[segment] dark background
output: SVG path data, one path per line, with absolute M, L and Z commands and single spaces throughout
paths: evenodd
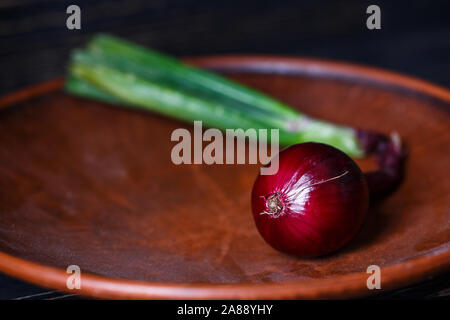
M 66 1 L 0 0 L 0 94 L 4 94 L 25 86 L 64 75 L 68 54 L 72 48 L 83 45 L 92 33 L 109 32 L 177 56 L 243 53 L 274 54 L 309 56 L 356 62 L 394 70 L 426 79 L 450 88 L 450 0 L 418 1 L 378 1 L 350 0 L 304 1 L 186 0 L 114 1 L 110 0 Z M 450 296 L 450 275 L 445 275 L 433 280 L 381 296 L 381 298 L 425 298 Z M 0 298 L 15 298 L 49 291 L 0 275 Z M 67 30 L 66 25 L 66 7 L 72 3 L 81 7 L 81 30 Z M 368 30 L 366 26 L 366 9 L 372 3 L 381 7 L 381 30 Z M 65 298 L 58 293 L 50 292 L 35 298 Z

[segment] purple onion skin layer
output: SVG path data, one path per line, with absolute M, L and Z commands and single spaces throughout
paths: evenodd
M 254 184 L 251 197 L 253 217 L 259 232 L 266 242 L 279 251 L 297 256 L 301 258 L 307 258 L 321 256 L 338 250 L 353 238 L 359 230 L 365 217 L 369 204 L 369 192 L 365 177 L 355 162 L 344 153 L 333 147 L 318 143 L 304 143 L 291 146 L 279 152 L 279 171 L 273 175 L 259 175 Z
M 402 142 L 397 134 L 391 134 L 390 137 L 376 132 L 360 129 L 356 129 L 356 134 L 360 143 L 366 154 L 373 154 L 376 162 L 379 168 L 375 171 L 364 173 L 369 189 L 370 196 L 372 200 L 381 198 L 387 195 L 396 189 L 403 180 L 407 155 L 406 147 Z

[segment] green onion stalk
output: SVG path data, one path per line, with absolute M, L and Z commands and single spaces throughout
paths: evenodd
M 354 157 L 362 157 L 381 148 L 387 144 L 397 144 L 397 150 L 400 150 L 398 136 L 394 139 L 373 132 L 330 123 L 309 117 L 285 104 L 264 94 L 232 81 L 211 72 L 187 65 L 178 60 L 149 49 L 109 35 L 100 34 L 93 37 L 84 49 L 74 50 L 71 56 L 68 76 L 65 85 L 66 91 L 73 94 L 94 99 L 121 106 L 144 109 L 189 122 L 200 120 L 207 126 L 222 129 L 279 129 L 279 144 L 290 145 L 309 141 L 329 144 Z

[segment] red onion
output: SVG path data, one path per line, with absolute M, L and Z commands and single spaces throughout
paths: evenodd
M 252 192 L 252 210 L 256 225 L 264 240 L 277 250 L 300 257 L 316 257 L 336 251 L 352 239 L 361 227 L 369 205 L 369 189 L 372 196 L 379 196 L 391 190 L 399 181 L 401 176 L 404 153 L 394 139 L 389 139 L 366 132 L 361 132 L 360 139 L 367 151 L 376 153 L 381 170 L 364 175 L 352 159 L 336 148 L 321 143 L 306 143 L 290 146 L 279 153 L 279 171 L 273 175 L 259 175 L 254 184 Z

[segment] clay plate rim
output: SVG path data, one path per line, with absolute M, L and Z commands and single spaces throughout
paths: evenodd
M 348 298 L 373 294 L 378 290 L 368 290 L 366 284 L 368 274 L 362 272 L 336 276 L 328 278 L 294 282 L 273 283 L 203 284 L 163 283 L 116 279 L 86 273 L 82 275 L 81 289 L 75 291 L 67 288 L 66 283 L 68 275 L 65 270 L 36 263 L 0 252 L 0 271 L 8 275 L 45 287 L 92 297 L 112 299 L 291 299 L 302 298 L 306 299 L 325 298 Z M 281 74 L 308 75 L 316 77 L 335 78 L 342 80 L 356 80 L 399 90 L 405 90 L 439 100 L 446 104 L 450 103 L 450 90 L 420 79 L 376 68 L 354 64 L 307 58 L 240 55 L 242 56 L 216 56 L 184 59 L 189 63 L 202 67 L 225 72 L 277 73 Z M 416 283 L 450 270 L 450 250 L 446 250 L 391 266 L 382 269 L 383 291 L 390 290 Z M 0 108 L 8 107 L 30 98 L 61 89 L 63 83 L 63 79 L 56 79 L 9 94 L 0 98 Z

